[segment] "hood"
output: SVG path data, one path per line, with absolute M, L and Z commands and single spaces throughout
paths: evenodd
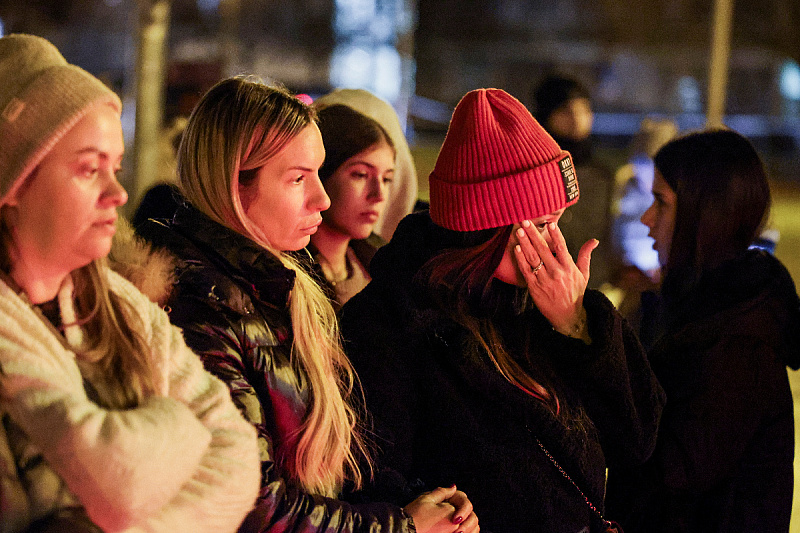
M 318 108 L 339 104 L 345 105 L 371 118 L 380 124 L 390 136 L 396 152 L 395 174 L 383 215 L 373 230 L 385 240 L 390 240 L 400 220 L 412 211 L 417 198 L 418 184 L 416 169 L 410 149 L 404 133 L 404 129 L 392 105 L 366 90 L 358 89 L 339 88 L 317 99 L 314 104 Z

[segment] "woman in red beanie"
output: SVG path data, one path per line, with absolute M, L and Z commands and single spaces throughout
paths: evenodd
M 496 533 L 605 531 L 612 525 L 602 516 L 606 465 L 642 463 L 651 453 L 664 397 L 634 332 L 601 293 L 586 289 L 594 240 L 585 244 L 574 263 L 556 223 L 565 210 L 578 199 L 578 187 L 569 153 L 563 152 L 520 102 L 501 90 L 485 89 L 469 92 L 457 106 L 430 181 L 431 211 L 409 215 L 400 223 L 390 243 L 378 250 L 371 265 L 372 282 L 343 307 L 341 323 L 346 349 L 361 379 L 380 440 L 379 473 L 370 489 L 386 498 L 401 494 L 408 481 L 421 488 L 453 483 L 468 491 L 484 530 Z

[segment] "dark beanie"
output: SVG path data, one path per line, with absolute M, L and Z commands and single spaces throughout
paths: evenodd
M 583 98 L 590 99 L 590 95 L 587 89 L 578 81 L 572 78 L 555 75 L 552 75 L 545 78 L 536 88 L 533 93 L 534 115 L 541 124 L 546 125 L 551 114 L 560 107 L 570 100 L 577 98 Z

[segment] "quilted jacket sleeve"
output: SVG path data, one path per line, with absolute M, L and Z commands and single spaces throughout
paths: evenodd
M 187 342 L 202 358 L 206 368 L 225 382 L 230 389 L 232 398 L 246 418 L 257 429 L 262 473 L 261 487 L 255 508 L 246 519 L 240 531 L 251 533 L 283 532 L 310 533 L 334 532 L 343 533 L 403 533 L 415 531 L 413 521 L 400 507 L 383 503 L 365 504 L 351 504 L 338 500 L 305 493 L 286 481 L 278 470 L 276 452 L 277 437 L 274 433 L 280 424 L 300 423 L 304 412 L 302 396 L 295 389 L 296 373 L 276 352 L 278 341 L 260 317 L 230 317 L 201 299 L 180 302 L 172 301 L 172 320 L 183 329 Z

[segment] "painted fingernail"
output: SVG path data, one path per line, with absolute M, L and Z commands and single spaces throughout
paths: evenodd
M 459 524 L 463 521 L 463 517 L 459 516 L 454 518 L 453 523 L 458 524 Z

